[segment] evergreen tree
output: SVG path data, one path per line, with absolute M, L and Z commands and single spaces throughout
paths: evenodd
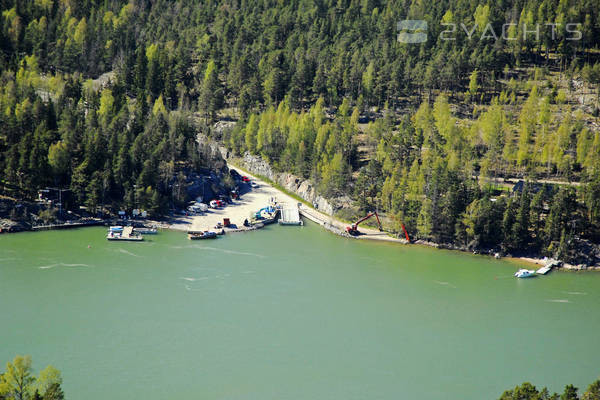
M 223 99 L 223 94 L 220 82 L 219 82 L 217 66 L 212 59 L 207 65 L 204 75 L 200 92 L 199 103 L 200 110 L 204 114 L 206 122 L 215 118 L 217 110 L 221 107 Z

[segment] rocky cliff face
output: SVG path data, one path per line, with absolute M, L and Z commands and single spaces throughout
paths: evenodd
M 269 164 L 260 157 L 246 153 L 239 161 L 242 167 L 254 174 L 263 176 L 280 185 L 287 190 L 297 195 L 304 200 L 310 203 L 320 211 L 330 215 L 334 215 L 336 211 L 340 209 L 343 201 L 329 200 L 318 194 L 316 189 L 311 181 L 304 179 L 288 173 L 279 173 L 274 171 Z
M 260 175 L 280 185 L 287 190 L 297 195 L 320 211 L 330 215 L 333 215 L 342 208 L 350 207 L 351 199 L 347 197 L 342 197 L 335 199 L 327 199 L 320 195 L 311 181 L 288 173 L 283 173 L 275 172 L 267 162 L 260 157 L 252 155 L 246 152 L 242 158 L 234 157 L 228 149 L 216 140 L 211 139 L 204 134 L 198 133 L 197 140 L 201 146 L 206 148 L 211 157 L 217 158 L 221 158 L 227 161 L 234 161 L 253 174 Z M 227 121 L 215 124 L 213 128 L 216 138 L 220 137 L 225 129 L 232 129 L 235 123 Z

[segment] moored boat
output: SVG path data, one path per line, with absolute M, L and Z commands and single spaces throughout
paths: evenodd
M 268 225 L 277 222 L 278 218 L 279 218 L 280 210 L 272 206 L 268 206 L 261 209 L 252 215 L 251 218 L 250 224 L 253 225 L 260 223 L 264 225 Z
M 534 270 L 520 269 L 514 275 L 515 277 L 520 278 L 526 278 L 533 277 L 535 276 L 535 272 Z
M 188 238 L 191 240 L 216 239 L 217 237 L 217 233 L 212 231 L 188 231 Z
M 263 225 L 267 225 L 275 223 L 277 221 L 277 217 L 276 216 L 272 216 L 270 217 L 264 218 L 260 220 L 256 221 L 259 223 L 262 223 Z

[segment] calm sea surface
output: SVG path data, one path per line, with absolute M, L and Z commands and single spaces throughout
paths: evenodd
M 272 226 L 258 232 L 236 234 L 211 241 L 190 242 L 184 233 L 163 232 L 142 243 L 117 243 L 105 241 L 105 228 L 0 235 L 0 366 L 18 354 L 31 354 L 37 371 L 51 363 L 62 371 L 67 399 L 337 399 L 474 399 L 497 399 L 503 390 L 525 381 L 560 391 L 569 382 L 583 389 L 600 375 L 600 274 L 553 272 L 547 276 L 522 281 L 511 276 L 519 266 L 490 258 L 413 246 L 366 242 L 339 238 L 310 223 L 302 228 Z

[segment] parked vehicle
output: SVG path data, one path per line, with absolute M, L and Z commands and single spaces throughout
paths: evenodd
M 196 205 L 192 205 L 186 208 L 189 213 L 196 213 L 200 214 L 207 210 L 204 210 L 200 207 Z
M 231 177 L 235 180 L 240 180 L 242 178 L 240 174 L 235 170 L 231 169 L 229 172 Z
M 251 187 L 254 188 L 258 188 L 259 186 L 255 181 L 251 181 L 250 184 Z
M 246 176 L 242 176 L 242 182 L 247 183 L 251 182 L 250 181 L 250 179 Z
M 219 195 L 218 198 L 218 200 L 220 200 L 224 203 L 222 204 L 230 203 L 231 201 L 230 197 L 226 195 Z
M 208 205 L 200 202 L 197 202 L 193 205 L 198 208 L 203 212 L 206 212 L 208 209 L 209 208 Z
M 209 203 L 210 207 L 215 209 L 218 208 L 223 207 L 224 204 L 222 200 L 216 199 L 214 200 L 213 200 Z

